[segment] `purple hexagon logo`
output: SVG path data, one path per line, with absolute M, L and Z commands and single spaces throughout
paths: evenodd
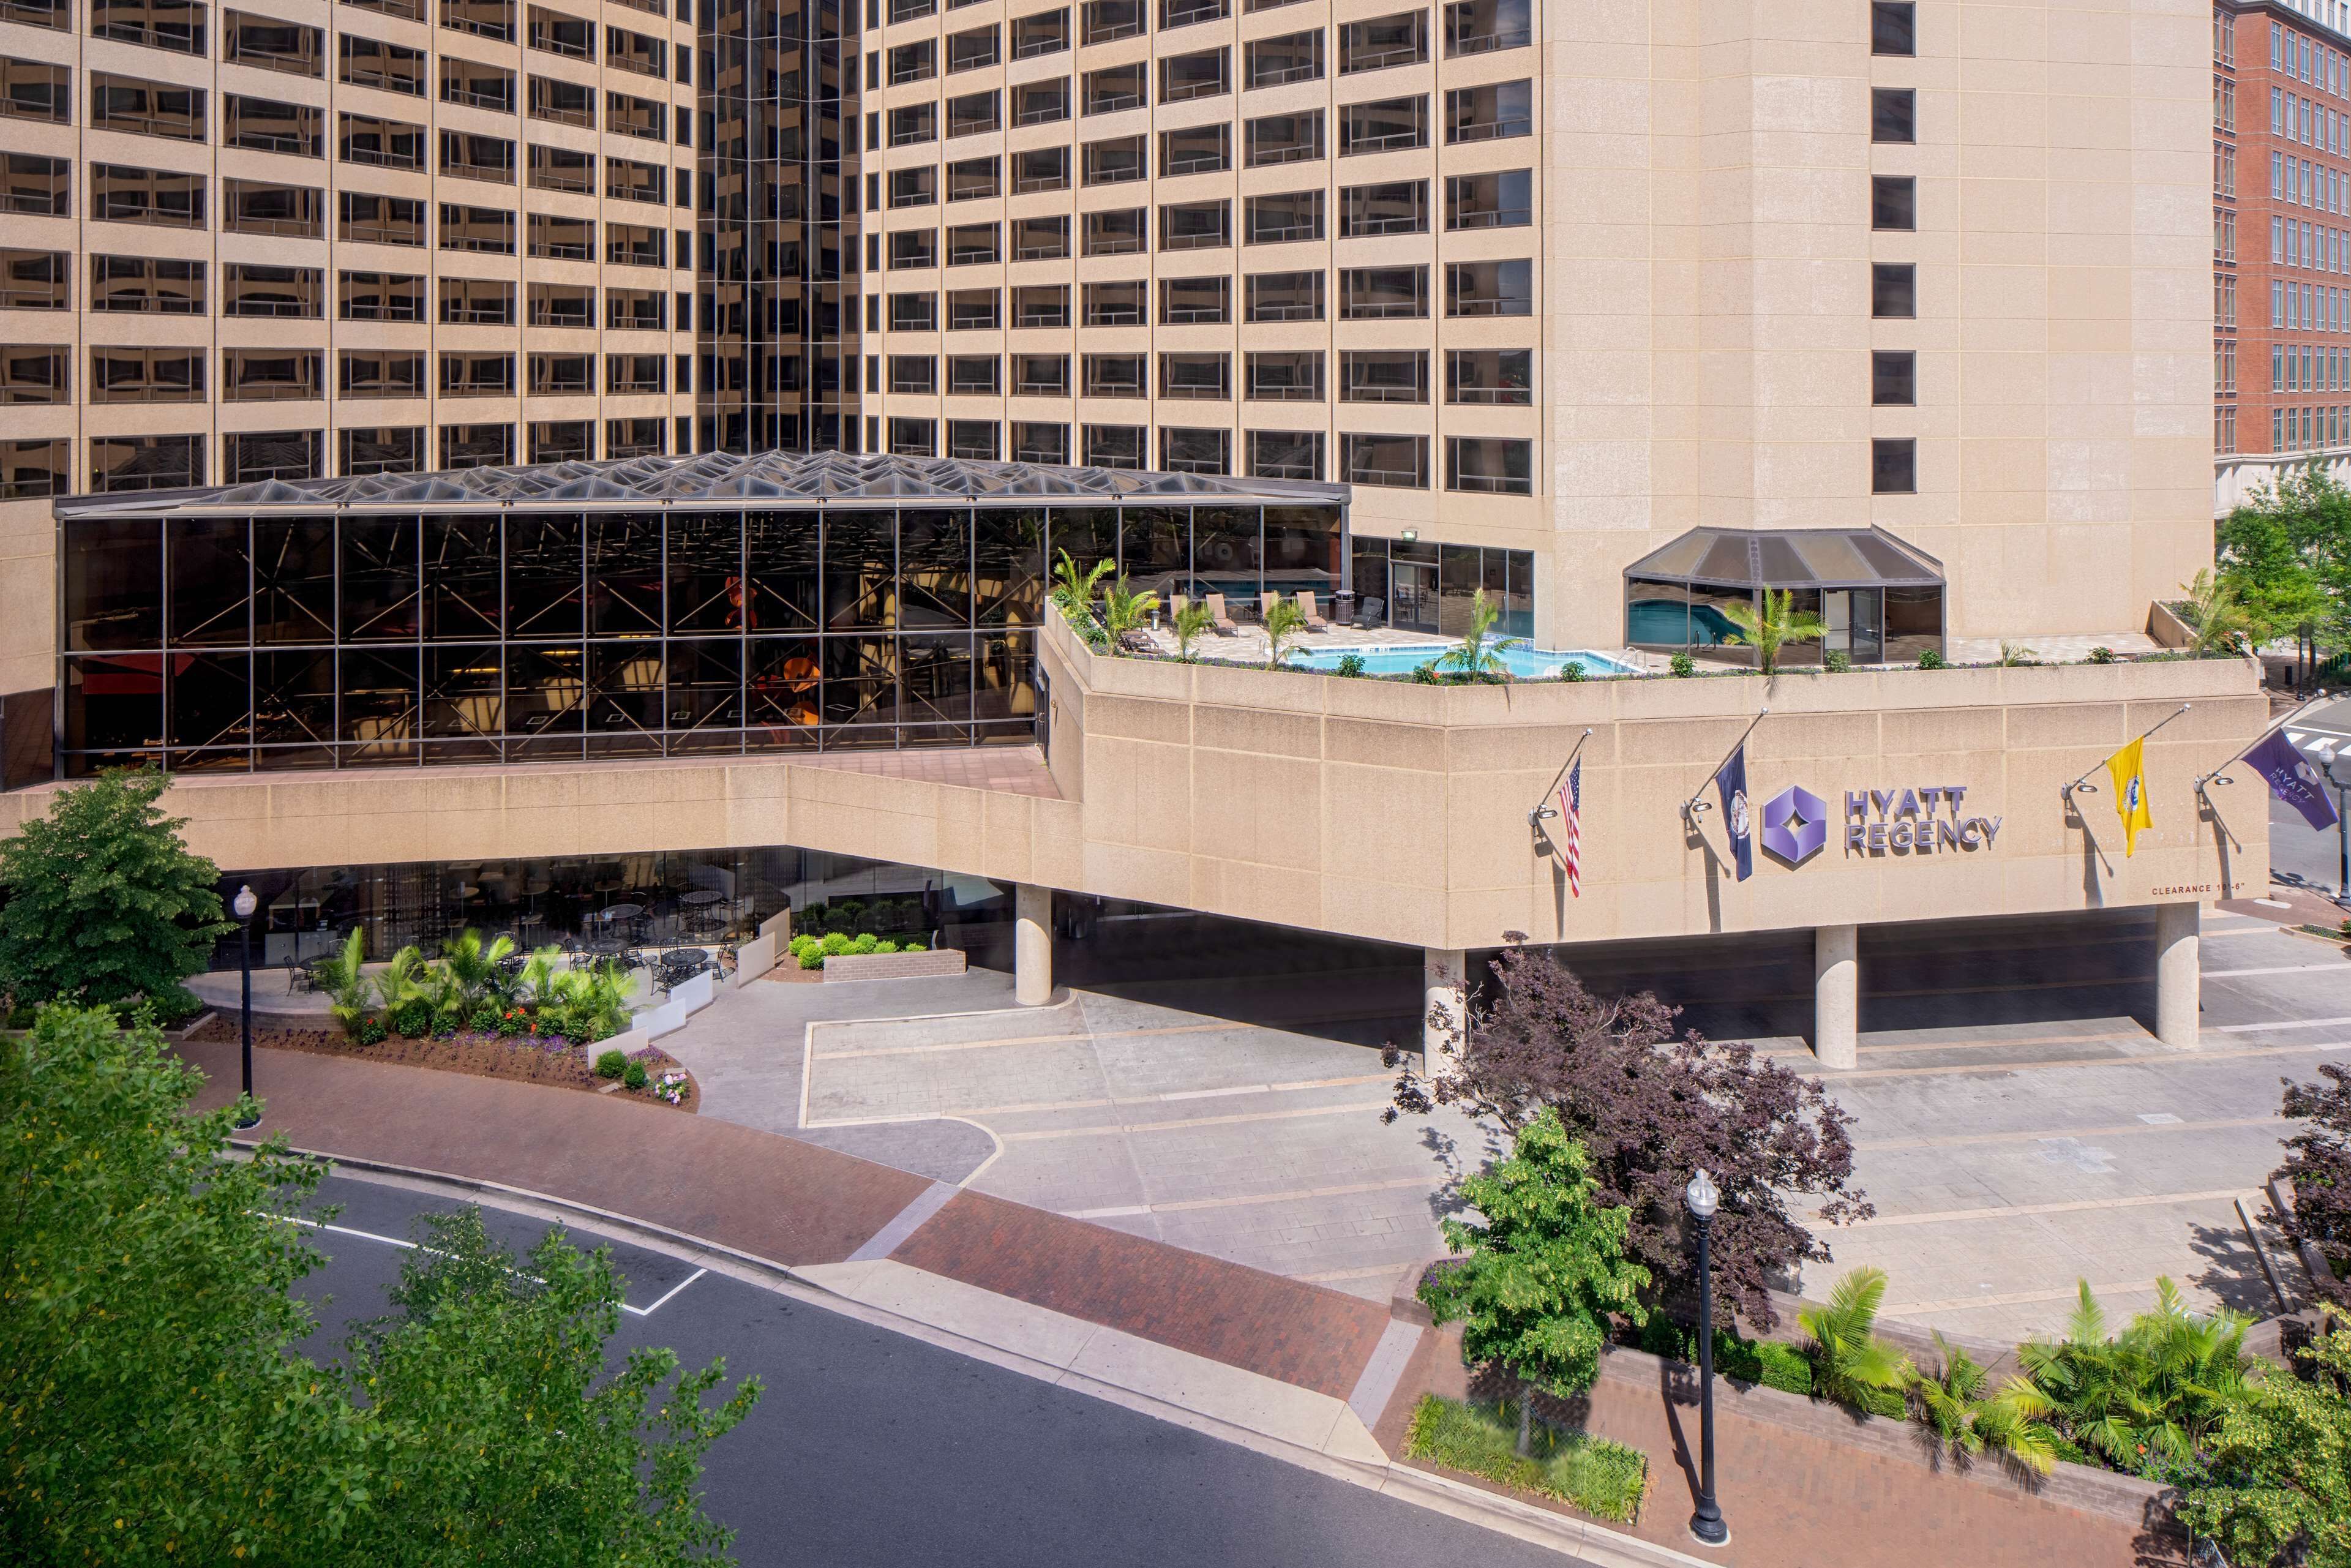
M 1761 843 L 1765 850 L 1792 867 L 1800 866 L 1825 848 L 1827 831 L 1825 802 L 1803 788 L 1792 786 L 1767 802 L 1762 810 Z

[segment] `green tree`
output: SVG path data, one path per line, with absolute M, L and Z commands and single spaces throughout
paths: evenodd
M 363 934 L 356 925 L 347 935 L 342 947 L 335 954 L 318 962 L 315 972 L 318 987 L 330 997 L 329 1013 L 346 1031 L 355 1030 L 359 1019 L 368 1011 L 375 987 L 365 972 Z
M 2268 642 L 2328 618 L 2329 605 L 2310 550 L 2297 537 L 2293 520 L 2273 506 L 2240 506 L 2218 526 L 2219 579 L 2242 609 L 2256 644 Z
M 2192 650 L 2199 654 L 2238 651 L 2253 632 L 2252 622 L 2230 583 L 2208 569 L 2200 569 L 2189 582 L 2181 586 L 2187 598 L 2179 603 L 2180 613 L 2193 635 Z
M 1173 628 L 1177 643 L 1179 658 L 1188 661 L 1192 656 L 1192 644 L 1211 630 L 1215 620 L 1204 603 L 1186 603 L 1175 615 Z
M 458 1004 L 468 1011 L 491 995 L 497 980 L 499 966 L 516 951 L 511 936 L 501 934 L 485 943 L 481 931 L 469 927 L 443 947 L 443 965 L 455 989 Z
M 1483 1225 L 1447 1218 L 1442 1228 L 1449 1250 L 1468 1258 L 1432 1271 L 1418 1291 L 1438 1323 L 1464 1321 L 1463 1354 L 1473 1364 L 1498 1362 L 1528 1385 L 1562 1397 L 1590 1387 L 1614 1313 L 1637 1323 L 1647 1321 L 1638 1295 L 1650 1281 L 1648 1270 L 1623 1256 L 1630 1210 L 1599 1206 L 1589 1158 L 1582 1144 L 1567 1134 L 1556 1112 L 1546 1105 L 1518 1130 L 1510 1155 L 1461 1183 L 1461 1197 L 1484 1218 Z M 1520 1399 L 1520 1449 L 1528 1451 L 1531 1400 Z
M 2306 591 L 2315 591 L 2317 604 L 2308 618 L 2339 641 L 2351 623 L 2351 492 L 2315 461 L 2290 468 L 2273 483 L 2260 486 L 2218 526 L 2220 568 L 2264 639 L 2303 623 L 2285 620 Z M 2307 589 L 2294 566 L 2297 559 L 2308 572 Z
M 110 771 L 95 780 L 57 792 L 47 817 L 26 822 L 19 835 L 0 847 L 0 883 L 8 896 L 0 913 L 0 977 L 21 1002 L 67 998 L 109 1004 L 147 997 L 167 1019 L 185 1016 L 198 1005 L 182 982 L 205 968 L 214 942 L 235 928 L 223 917 L 214 863 L 187 852 L 179 832 L 185 820 L 165 816 L 156 804 L 169 779 L 144 769 Z
M 489 1238 L 477 1207 L 426 1217 L 424 1245 L 406 1255 L 391 1316 L 360 1328 L 350 1341 L 350 1381 L 366 1398 L 386 1441 L 371 1479 L 372 1562 L 389 1566 L 522 1563 L 667 1564 L 705 1561 L 733 1537 L 702 1512 L 697 1490 L 705 1453 L 749 1413 L 761 1386 L 750 1378 L 722 1404 L 707 1402 L 725 1378 L 723 1361 L 684 1375 L 670 1349 L 634 1349 L 618 1374 L 605 1379 L 603 1347 L 619 1326 L 622 1289 L 604 1252 L 583 1255 L 553 1228 L 521 1260 Z
M 1883 1270 L 1861 1266 L 1839 1278 L 1824 1305 L 1800 1310 L 1798 1322 L 1808 1337 L 1816 1391 L 1823 1396 L 1873 1415 L 1898 1417 L 1906 1412 L 1905 1394 L 1915 1375 L 1907 1358 L 1874 1333 L 1887 1281 Z
M 1096 563 L 1083 574 L 1079 571 L 1069 551 L 1064 549 L 1054 569 L 1054 582 L 1048 597 L 1081 637 L 1090 644 L 1100 645 L 1106 634 L 1092 607 L 1097 589 L 1102 578 L 1114 570 L 1114 562 L 1106 559 Z
M 2207 1318 L 2191 1313 L 2172 1281 L 2160 1277 L 2156 1308 L 2135 1316 L 2119 1335 L 2108 1336 L 2104 1314 L 2085 1281 L 2080 1282 L 2079 1298 L 2063 1341 L 2031 1340 L 2018 1347 L 2019 1359 L 2032 1387 L 2047 1402 L 2049 1423 L 2068 1439 L 2125 1472 L 2161 1477 L 2194 1464 L 2205 1437 L 2245 1384 L 2248 1364 L 2242 1344 L 2249 1321 L 2225 1310 Z
M 339 1364 L 320 1367 L 295 1352 L 315 1322 L 291 1289 L 318 1265 L 300 1228 L 277 1217 L 313 1194 L 319 1172 L 271 1144 L 248 1161 L 228 1157 L 235 1106 L 198 1116 L 183 1113 L 202 1076 L 172 1057 L 152 1026 L 120 1030 L 102 1009 L 45 1008 L 29 1037 L 0 1043 L 0 1562 L 140 1564 L 254 1563 L 318 1568 L 553 1563 L 604 1568 L 704 1563 L 727 1544 L 695 1497 L 703 1456 L 758 1396 L 754 1380 L 714 1405 L 724 1365 L 682 1374 L 671 1352 L 638 1350 L 608 1376 L 605 1348 L 618 1322 L 619 1285 L 603 1253 L 585 1256 L 551 1232 L 521 1266 L 488 1240 L 475 1210 L 440 1220 L 405 1266 L 392 1316 L 361 1329 Z
M 320 1173 L 270 1144 L 245 1162 L 227 1154 L 235 1108 L 183 1116 L 202 1076 L 173 1058 L 152 1026 L 120 1030 L 104 1009 L 46 1007 L 27 1038 L 0 1046 L 0 1561 L 136 1563 L 319 1560 L 368 1505 L 363 1424 L 330 1379 L 290 1353 L 313 1323 L 289 1290 L 318 1265 L 296 1228 L 265 1218 L 309 1195 Z
M 2239 1568 L 2262 1568 L 2273 1563 L 2294 1562 L 2314 1568 L 2351 1568 L 2351 1321 L 2328 1308 L 2321 1333 L 2300 1354 L 2308 1377 L 2273 1367 L 2262 1370 L 2228 1404 L 2208 1438 L 2210 1475 L 2188 1487 L 2178 1515 L 2195 1533 L 2214 1538 Z
M 1123 653 L 1125 635 L 1144 626 L 1157 601 L 1155 594 L 1148 591 L 1131 590 L 1127 579 L 1122 575 L 1104 594 L 1102 612 L 1102 625 L 1113 654 Z
M 1269 668 L 1278 668 L 1289 651 L 1287 643 L 1305 631 L 1305 617 L 1300 607 L 1289 599 L 1276 601 L 1265 615 L 1264 625 L 1269 645 Z
M 2040 1418 L 2048 1413 L 2048 1403 L 2027 1380 L 2012 1377 L 1997 1392 L 1990 1391 L 1990 1374 L 1961 1347 L 1951 1344 L 1936 1330 L 1932 1336 L 1941 1363 L 1932 1373 L 1912 1368 L 1908 1388 L 1914 1413 L 1954 1454 L 1979 1455 L 1990 1450 L 2034 1473 L 2045 1475 L 2053 1469 L 2056 1455 L 2054 1436 Z
M 1504 654 L 1525 645 L 1522 638 L 1493 638 L 1491 633 L 1499 618 L 1499 608 L 1489 601 L 1481 587 L 1474 592 L 1470 609 L 1470 623 L 1461 641 L 1434 662 L 1437 669 L 1468 680 L 1489 681 L 1507 678 L 1508 665 Z
M 1760 672 L 1767 675 L 1776 674 L 1782 648 L 1791 643 L 1818 642 L 1826 634 L 1826 625 L 1816 613 L 1794 610 L 1792 591 L 1765 589 L 1761 606 L 1733 602 L 1722 606 L 1723 613 L 1739 630 L 1729 641 L 1742 643 L 1757 651 Z

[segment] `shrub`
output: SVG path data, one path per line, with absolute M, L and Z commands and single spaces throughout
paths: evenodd
M 894 941 L 883 940 L 877 943 L 872 950 L 875 955 L 895 954 L 901 950 L 900 944 Z
M 1366 661 L 1360 653 L 1348 653 L 1342 655 L 1336 664 L 1334 674 L 1343 677 L 1361 677 L 1365 674 L 1367 667 Z
M 1943 654 L 1935 649 L 1929 648 L 1921 651 L 1917 661 L 1917 668 L 1923 671 L 1943 670 L 1949 667 L 1948 662 Z
M 390 1019 L 391 1029 L 405 1038 L 416 1039 L 427 1037 L 433 1030 L 434 1020 L 434 1009 L 431 1001 L 422 998 L 413 998 L 402 1003 L 392 1012 Z
M 1562 1500 L 1600 1518 L 1625 1523 L 1636 1520 L 1647 1484 L 1647 1459 L 1638 1450 L 1581 1432 L 1561 1432 L 1546 1427 L 1535 1445 L 1538 1453 L 1523 1458 L 1514 1451 L 1512 1431 L 1517 1417 L 1501 1406 L 1461 1404 L 1426 1394 L 1416 1407 L 1405 1440 L 1406 1455 L 1439 1466 Z
M 494 1000 L 486 1000 L 475 1007 L 467 1021 L 470 1029 L 478 1033 L 501 1032 L 500 1026 L 505 1010 Z
M 861 934 L 851 942 L 849 951 L 856 955 L 869 955 L 874 952 L 878 946 L 878 939 L 872 932 L 867 931 Z
M 789 951 L 794 958 L 804 958 L 810 951 L 820 946 L 820 937 L 805 932 L 793 936 L 789 945 Z
M 2284 1142 L 2289 1155 L 2278 1174 L 2292 1186 L 2295 1210 L 2286 1228 L 2294 1240 L 2310 1242 L 2340 1265 L 2351 1248 L 2351 1065 L 2326 1062 L 2316 1069 L 2323 1083 L 2307 1085 L 2285 1079 L 2282 1114 L 2303 1124 Z M 2351 1292 L 2346 1292 L 2339 1274 L 2322 1293 L 2340 1305 L 2351 1306 Z M 2351 937 L 2351 919 L 2343 925 L 2346 936 Z
M 1413 678 L 1416 683 L 1426 685 L 1437 685 L 1439 681 L 1436 662 L 1433 660 L 1416 666 L 1412 673 Z
M 1561 680 L 1567 683 L 1580 683 L 1588 679 L 1586 668 L 1579 662 L 1571 661 L 1562 666 L 1559 673 Z
M 643 1061 L 635 1060 L 628 1060 L 622 1073 L 622 1081 L 627 1088 L 632 1091 L 643 1090 L 648 1080 L 648 1072 Z M 606 1055 L 616 1055 L 618 1052 L 607 1052 Z
M 500 1037 L 510 1038 L 527 1031 L 529 1020 L 524 1011 L 517 1006 L 499 1009 L 493 1027 Z
M 2111 664 L 2117 662 L 2117 657 L 2114 650 L 2109 647 L 2100 645 L 2093 648 L 2088 654 L 2088 662 L 2094 664 Z
M 852 937 L 844 933 L 837 931 L 826 935 L 820 950 L 826 956 L 847 955 L 852 949 Z
M 803 970 L 818 970 L 823 967 L 826 953 L 822 946 L 819 944 L 809 948 L 799 960 L 799 966 Z
M 389 1031 L 385 1021 L 380 1014 L 369 1013 L 358 1016 L 351 1029 L 352 1037 L 361 1047 L 371 1047 L 382 1042 L 388 1036 Z
M 2165 1481 L 2200 1471 L 2207 1436 L 2244 1391 L 2250 1363 L 2242 1345 L 2250 1321 L 2224 1310 L 2209 1318 L 2192 1314 L 2169 1278 L 2158 1277 L 2158 1306 L 2134 1316 L 2119 1335 L 2107 1335 L 2105 1317 L 2085 1281 L 2064 1341 L 2031 1340 L 2018 1347 L 2018 1356 L 2034 1398 L 2047 1406 L 2047 1424 L 2113 1469 Z
M 900 944 L 900 951 L 914 953 L 927 951 L 926 944 L 919 940 L 909 939 Z
M 1838 674 L 1851 672 L 1852 661 L 1850 653 L 1844 650 L 1832 649 L 1823 654 L 1823 666 L 1826 673 Z
M 621 1079 L 631 1065 L 622 1051 L 616 1049 L 604 1051 L 597 1057 L 594 1067 L 596 1076 L 608 1080 Z
M 1676 653 L 1669 658 L 1668 664 L 1670 674 L 1677 678 L 1691 678 L 1697 674 L 1696 660 L 1687 653 Z

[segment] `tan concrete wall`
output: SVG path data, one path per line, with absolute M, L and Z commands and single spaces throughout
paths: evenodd
M 885 777 L 778 759 L 184 779 L 166 797 L 193 848 L 229 869 L 558 855 L 787 843 L 1427 946 L 1479 948 L 1519 930 L 1540 941 L 1573 941 L 2051 911 L 2219 896 L 2267 883 L 2266 797 L 2251 779 L 2211 791 L 2234 843 L 2197 811 L 2189 785 L 2258 733 L 2268 709 L 2246 664 L 2215 662 L 1446 688 L 1241 668 L 1093 658 L 1053 618 L 1046 632 L 1058 800 Z M 1803 784 L 1830 805 L 1829 847 L 1799 869 L 1758 852 L 1750 881 L 1730 880 L 1719 810 L 1687 837 L 1678 811 L 1761 706 L 1771 706 L 1748 748 L 1756 808 L 1789 784 Z M 1928 855 L 1848 856 L 1840 831 L 1845 789 L 1962 786 L 1966 815 L 2001 819 L 1990 848 Z M 2082 798 L 2088 828 L 2064 814 L 2059 788 L 2187 701 L 2194 706 L 2147 748 L 2152 828 L 2125 859 L 2109 791 Z M 1526 819 L 1586 727 L 1583 897 L 1569 898 L 1559 865 Z M 0 796 L 0 832 L 46 810 L 55 786 Z

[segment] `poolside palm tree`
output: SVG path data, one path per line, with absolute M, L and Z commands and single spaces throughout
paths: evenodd
M 1460 642 L 1433 662 L 1438 670 L 1468 680 L 1490 681 L 1509 678 L 1506 653 L 1525 645 L 1525 639 L 1510 637 L 1496 639 L 1490 634 L 1501 613 L 1480 588 L 1473 595 L 1469 625 Z
M 2202 569 L 2181 590 L 2189 596 L 2179 607 L 2194 637 L 2192 650 L 2199 654 L 2238 651 L 2250 635 L 2251 624 L 2233 585 L 2219 580 L 2210 569 Z
M 1304 632 L 1305 615 L 1296 603 L 1287 599 L 1276 600 L 1265 615 L 1264 625 L 1269 643 L 1269 668 L 1279 668 L 1288 650 L 1284 643 Z
M 1729 603 L 1722 606 L 1722 613 L 1739 629 L 1735 635 L 1725 640 L 1753 647 L 1758 653 L 1760 672 L 1767 675 L 1776 674 L 1781 648 L 1786 643 L 1820 641 L 1826 633 L 1826 625 L 1816 613 L 1793 610 L 1792 591 L 1763 590 L 1761 609 L 1752 604 Z
M 1102 623 L 1113 654 L 1123 652 L 1123 640 L 1127 634 L 1142 628 L 1156 602 L 1156 594 L 1145 591 L 1130 591 L 1127 579 L 1123 576 L 1104 593 Z
M 1099 561 L 1087 572 L 1081 574 L 1068 550 L 1061 550 L 1060 562 L 1054 568 L 1055 582 L 1048 597 L 1079 634 L 1090 643 L 1097 643 L 1105 633 L 1092 607 L 1102 579 L 1114 569 L 1111 560 Z
M 1214 619 L 1205 603 L 1186 603 L 1174 618 L 1173 629 L 1177 641 L 1179 658 L 1188 662 L 1192 658 L 1191 644 L 1212 628 Z

